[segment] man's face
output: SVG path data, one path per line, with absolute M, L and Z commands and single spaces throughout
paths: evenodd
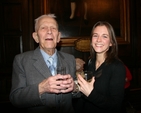
M 60 40 L 60 32 L 58 30 L 57 24 L 55 20 L 53 18 L 47 17 L 42 18 L 40 19 L 38 24 L 37 31 L 35 33 L 37 37 L 36 38 L 34 34 L 33 36 L 34 40 L 38 43 L 39 43 L 40 48 L 44 50 L 45 51 L 55 49 L 57 44 Z

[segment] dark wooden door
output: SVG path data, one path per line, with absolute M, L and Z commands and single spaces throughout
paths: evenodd
M 16 54 L 17 54 L 34 49 L 35 43 L 32 37 L 32 33 L 34 30 L 34 19 L 36 18 L 43 13 L 43 6 L 44 0 L 1 0 L 0 3 L 0 103 L 2 103 L 9 100 L 9 94 L 11 87 L 12 67 L 13 60 Z
M 0 98 L 1 96 L 0 101 L 6 100 L 4 99 L 9 97 L 8 96 L 11 86 L 12 65 L 13 61 L 15 55 L 23 52 L 32 48 L 32 46 L 30 42 L 32 41 L 32 39 L 30 35 L 31 28 L 29 26 L 30 21 L 29 16 L 30 15 L 29 6 L 30 2 L 27 1 L 29 0 L 1 0 L 0 3 L 0 44 Z
M 1 33 L 0 40 L 0 65 L 2 70 L 3 68 L 3 71 L 9 67 L 11 67 L 12 62 L 15 55 L 21 53 L 26 50 L 30 48 L 29 46 L 30 39 L 28 35 L 29 29 L 29 27 L 25 25 L 29 24 L 28 23 L 28 0 L 2 0 L 0 3 L 0 16 L 1 14 L 0 21 L 0 35 Z M 29 43 L 26 43 L 27 42 Z

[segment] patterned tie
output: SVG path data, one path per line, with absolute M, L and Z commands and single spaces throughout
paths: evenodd
M 49 57 L 48 61 L 49 65 L 49 68 L 53 76 L 55 75 L 55 68 L 53 64 L 54 60 L 52 57 Z

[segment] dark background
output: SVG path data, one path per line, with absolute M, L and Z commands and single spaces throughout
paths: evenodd
M 119 13 L 120 1 L 122 0 L 88 0 L 89 10 L 88 18 L 89 22 L 86 26 L 85 23 L 84 25 L 81 11 L 83 12 L 82 6 L 81 2 L 78 6 L 76 18 L 77 17 L 76 21 L 71 22 L 65 21 L 69 13 L 70 13 L 69 0 L 28 0 L 1 0 L 0 3 L 0 62 L 0 104 L 3 109 L 3 106 L 11 107 L 11 103 L 9 101 L 9 94 L 11 86 L 12 67 L 13 59 L 15 55 L 26 51 L 36 49 L 37 45 L 32 38 L 32 33 L 34 30 L 34 19 L 46 12 L 55 12 L 58 17 L 59 24 L 63 33 L 62 39 L 63 45 L 59 44 L 58 49 L 65 52 L 72 54 L 76 57 L 82 58 L 83 60 L 87 61 L 90 52 L 79 51 L 75 49 L 75 43 L 74 43 L 77 39 L 89 36 L 91 28 L 96 21 L 104 19 L 109 20 L 113 24 L 116 31 L 116 36 L 120 35 L 121 29 L 119 29 L 120 23 L 119 25 L 120 19 Z M 131 82 L 130 94 L 131 94 L 130 100 L 133 106 L 137 109 L 141 109 L 141 20 L 141 0 L 129 0 L 129 11 L 130 27 L 125 29 L 130 33 L 130 39 L 129 43 L 123 44 L 119 43 L 119 56 L 122 61 L 127 65 L 130 70 L 132 74 L 133 78 Z M 112 4 L 116 4 L 113 7 Z M 10 110 L 9 108 L 4 110 Z

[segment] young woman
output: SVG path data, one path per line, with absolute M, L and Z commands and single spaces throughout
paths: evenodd
M 90 43 L 91 48 L 90 52 L 91 56 L 88 63 L 87 70 L 92 71 L 94 76 L 91 82 L 89 82 L 85 81 L 81 75 L 78 75 L 78 79 L 79 89 L 83 96 L 76 101 L 75 100 L 74 107 L 75 111 L 79 113 L 81 112 L 88 113 L 120 113 L 120 111 L 124 95 L 125 76 L 126 74 L 125 67 L 118 57 L 118 46 L 113 28 L 108 22 L 100 21 L 93 26 L 91 34 L 91 45 Z

